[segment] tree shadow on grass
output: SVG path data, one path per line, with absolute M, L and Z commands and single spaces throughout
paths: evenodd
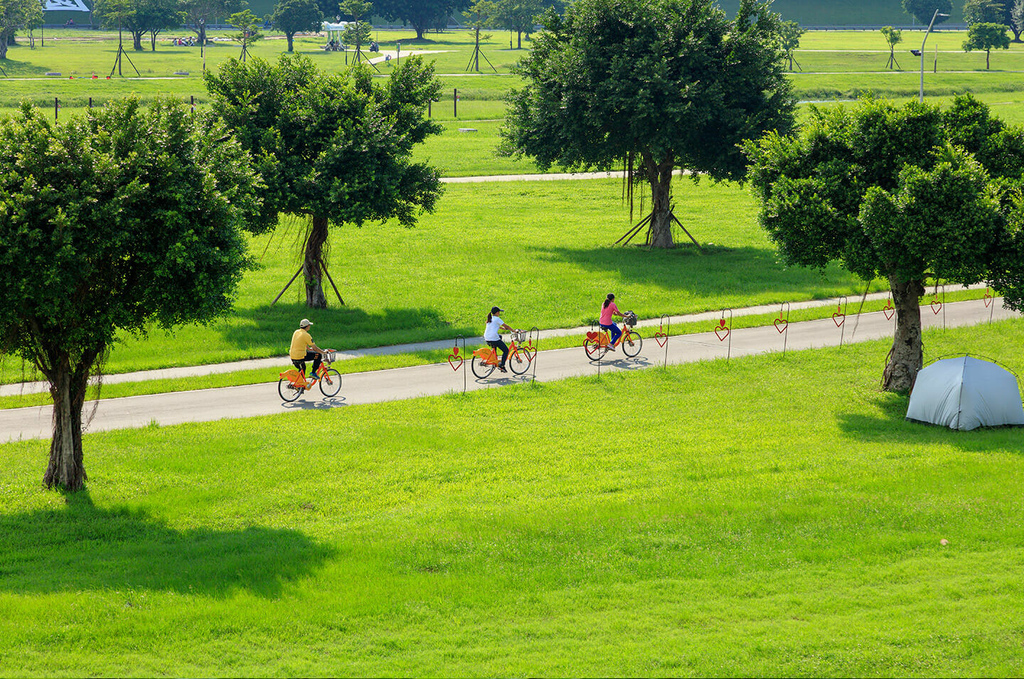
M 780 300 L 801 299 L 814 296 L 817 288 L 824 294 L 830 294 L 837 287 L 844 289 L 863 285 L 851 274 L 830 266 L 824 273 L 811 269 L 784 266 L 774 251 L 767 248 L 737 247 L 703 244 L 701 250 L 687 241 L 670 250 L 650 250 L 640 247 L 605 247 L 586 249 L 559 247 L 529 247 L 538 259 L 571 264 L 596 273 L 615 273 L 624 281 L 672 290 L 687 290 L 698 296 L 745 295 L 770 291 L 778 294 Z
M 309 318 L 314 324 L 311 334 L 319 347 L 343 350 L 434 340 L 450 339 L 456 335 L 474 336 L 480 333 L 478 328 L 456 327 L 444 319 L 435 308 L 387 308 L 375 314 L 352 306 L 338 306 L 336 298 L 329 309 L 313 310 L 300 303 L 266 305 L 250 309 L 236 309 L 236 316 L 244 321 L 226 328 L 224 339 L 239 347 L 279 344 L 283 355 L 287 351 L 291 336 L 302 318 Z
M 30 63 L 16 60 L 15 50 L 8 51 L 8 58 L 2 62 L 0 64 L 9 77 L 28 77 L 43 76 L 48 72 L 47 68 Z M 33 99 L 26 96 L 25 99 Z M 52 108 L 52 99 L 50 99 L 51 106 Z
M 88 590 L 150 589 L 222 597 L 242 588 L 267 599 L 279 597 L 284 584 L 312 575 L 334 553 L 332 548 L 320 545 L 298 531 L 257 527 L 220 531 L 207 528 L 176 530 L 142 511 L 125 509 L 96 508 L 85 491 L 68 496 L 66 508 L 0 516 L 0 590 L 18 593 L 47 593 Z
M 1006 427 L 982 428 L 971 431 L 959 431 L 940 426 L 905 420 L 910 397 L 894 394 L 880 394 L 871 399 L 871 403 L 877 407 L 877 415 L 840 413 L 837 416 L 840 431 L 859 442 L 890 443 L 904 445 L 950 444 L 965 452 L 975 453 L 1016 451 L 1024 452 L 1020 442 L 1024 439 L 1024 429 Z

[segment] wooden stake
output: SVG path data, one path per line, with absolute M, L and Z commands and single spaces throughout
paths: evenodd
M 303 266 L 301 264 L 299 269 L 273 301 L 271 305 L 272 306 L 276 303 L 290 286 L 303 270 Z

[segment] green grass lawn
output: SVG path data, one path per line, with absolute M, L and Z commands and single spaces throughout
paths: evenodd
M 114 372 L 282 355 L 299 318 L 313 319 L 315 339 L 320 346 L 347 349 L 481 334 L 486 313 L 494 303 L 507 309 L 506 320 L 518 327 L 573 327 L 591 322 L 607 292 L 616 292 L 622 308 L 632 308 L 645 318 L 757 304 L 860 294 L 864 288 L 857 278 L 832 266 L 824 272 L 783 267 L 756 221 L 753 197 L 741 186 L 676 179 L 676 214 L 706 246 L 702 253 L 692 246 L 661 252 L 612 245 L 629 229 L 628 207 L 621 203 L 621 181 L 515 182 L 449 185 L 434 215 L 425 215 L 414 229 L 391 224 L 334 229 L 328 264 L 347 304 L 340 308 L 330 289 L 332 309 L 314 312 L 306 309 L 300 286 L 294 285 L 274 307 L 271 302 L 299 267 L 296 246 L 304 227 L 297 222 L 251 244 L 261 268 L 246 275 L 232 315 L 207 327 L 183 327 L 170 334 L 156 329 L 143 339 L 128 338 L 113 350 L 106 370 Z M 21 381 L 21 362 L 9 359 L 0 368 L 2 381 Z
M 876 391 L 887 342 L 716 362 L 442 397 L 226 422 L 86 435 L 87 492 L 69 498 L 38 489 L 49 444 L 35 440 L 0 447 L 0 661 L 9 675 L 700 675 L 1019 675 L 1023 671 L 1024 603 L 1018 576 L 1024 538 L 1020 485 L 1024 480 L 1020 429 L 961 433 L 904 422 L 906 398 Z M 967 351 L 996 357 L 1020 373 L 1024 322 L 1012 321 L 985 327 L 926 333 L 930 356 Z

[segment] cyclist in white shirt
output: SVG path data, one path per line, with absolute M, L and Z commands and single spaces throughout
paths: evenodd
M 498 368 L 502 373 L 507 372 L 505 366 L 509 352 L 509 348 L 502 340 L 500 333 L 503 331 L 513 331 L 513 328 L 504 323 L 498 315 L 504 311 L 495 305 L 487 316 L 487 321 L 484 335 L 484 339 L 489 346 L 501 351 L 502 355 Z

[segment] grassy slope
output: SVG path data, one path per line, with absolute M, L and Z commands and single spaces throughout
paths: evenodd
M 112 372 L 176 365 L 186 365 L 282 354 L 297 321 L 305 315 L 313 319 L 317 344 L 342 349 L 480 334 L 485 313 L 495 303 L 508 309 L 507 319 L 516 326 L 571 327 L 592 321 L 600 301 L 610 290 L 644 317 L 858 293 L 864 290 L 854 277 L 833 267 L 823 277 L 814 271 L 783 267 L 755 221 L 753 198 L 741 187 L 677 180 L 677 215 L 707 247 L 703 255 L 690 247 L 663 253 L 611 245 L 629 229 L 628 208 L 620 202 L 620 180 L 587 180 L 574 182 L 525 182 L 449 185 L 435 215 L 425 215 L 418 226 L 409 230 L 392 224 L 335 229 L 329 263 L 347 306 L 333 309 L 311 312 L 305 308 L 299 285 L 294 285 L 276 306 L 269 305 L 298 267 L 294 247 L 302 226 L 280 230 L 269 243 L 265 237 L 254 241 L 252 251 L 262 258 L 262 268 L 246 276 L 233 315 L 209 327 L 183 327 L 171 335 L 156 329 L 146 340 L 131 339 L 114 349 L 107 369 Z M 8 359 L 0 374 L 7 381 L 20 378 L 21 363 Z
M 959 433 L 904 422 L 905 399 L 875 391 L 887 344 L 878 343 L 705 364 L 471 394 L 238 421 L 91 435 L 85 439 L 90 491 L 69 500 L 38 490 L 46 443 L 0 445 L 0 661 L 7 674 L 51 674 L 57 656 L 61 674 L 286 675 L 711 675 L 1020 675 L 1024 617 L 1018 571 L 1022 552 L 1020 429 Z M 970 330 L 927 333 L 926 345 L 937 354 L 968 350 L 1000 357 L 1020 373 L 1024 323 L 1013 321 Z

